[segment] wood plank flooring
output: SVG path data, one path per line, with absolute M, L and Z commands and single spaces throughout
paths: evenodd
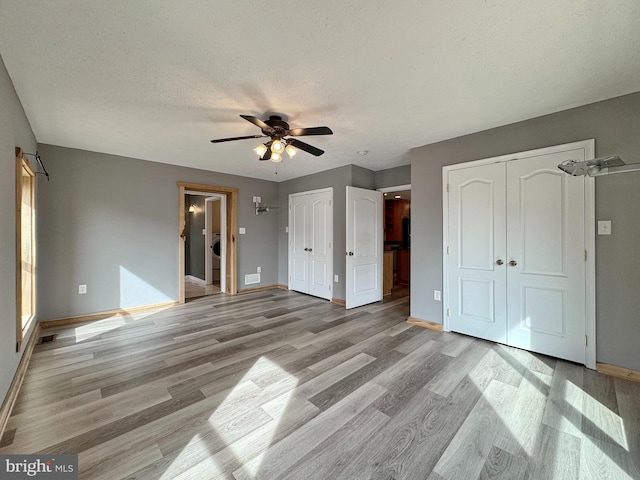
M 409 310 L 406 290 L 396 291 L 382 302 L 351 310 L 295 292 L 273 290 L 233 297 L 222 295 L 201 298 L 156 312 L 117 316 L 92 323 L 56 328 L 57 341 L 37 346 L 22 389 L 0 444 L 0 453 L 79 453 L 80 479 L 433 479 L 640 479 L 640 384 L 605 376 L 577 365 L 456 334 L 436 332 L 407 324 Z

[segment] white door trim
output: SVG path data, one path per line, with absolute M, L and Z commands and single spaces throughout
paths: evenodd
M 213 239 L 212 231 L 210 221 L 211 215 L 212 203 L 216 201 L 220 201 L 219 207 L 220 209 L 220 292 L 226 292 L 226 249 L 227 227 L 226 229 L 227 208 L 226 195 L 210 194 L 205 200 L 206 211 L 205 222 L 206 235 L 205 238 L 205 279 L 207 286 L 213 283 L 212 273 L 213 263 L 213 249 L 211 248 Z
M 401 185 L 397 186 L 387 187 L 378 188 L 377 191 L 383 192 L 389 192 L 402 191 L 411 190 L 411 184 L 407 184 L 405 185 Z
M 451 171 L 494 163 L 504 162 L 583 148 L 586 160 L 595 158 L 595 139 L 581 141 L 499 156 L 445 166 L 442 169 L 443 240 L 442 265 L 443 269 L 442 290 L 442 319 L 444 331 L 450 331 L 449 319 L 446 307 L 449 303 L 447 250 L 449 242 L 448 235 L 448 219 L 449 215 L 448 194 L 448 175 Z M 588 368 L 596 370 L 596 328 L 595 303 L 595 182 L 593 177 L 585 176 L 585 209 L 584 213 L 585 225 L 586 271 L 586 311 L 585 330 L 588 340 L 585 349 L 585 363 Z

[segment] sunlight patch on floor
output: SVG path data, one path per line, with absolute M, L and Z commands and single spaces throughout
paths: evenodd
M 207 432 L 203 431 L 204 424 L 198 429 L 202 431 L 192 438 L 160 478 L 166 480 L 177 478 L 215 478 L 229 470 L 230 464 L 244 464 L 243 473 L 252 478 L 258 474 L 264 453 L 271 445 L 286 412 L 290 397 L 298 383 L 297 377 L 265 357 L 260 357 L 238 382 L 207 420 L 211 430 Z M 265 402 L 277 399 L 278 405 L 267 412 L 261 407 Z
M 113 317 L 89 323 L 75 328 L 75 332 L 76 344 L 90 339 L 94 337 L 116 329 L 126 324 L 125 319 L 120 315 L 114 315 Z

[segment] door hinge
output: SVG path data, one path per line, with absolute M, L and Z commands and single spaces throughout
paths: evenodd
M 447 192 L 450 192 L 450 186 L 451 185 L 447 184 Z
M 331 291 L 331 285 L 328 285 L 328 290 Z
M 450 253 L 450 248 L 448 245 L 446 248 L 446 254 L 449 255 Z
M 447 308 L 447 317 L 450 317 L 451 315 L 451 313 L 450 308 Z
M 584 343 L 586 347 L 588 344 L 588 338 L 586 334 L 584 337 Z
M 332 200 L 329 200 L 329 206 L 333 205 L 332 204 Z
M 584 260 L 587 261 L 587 250 L 585 250 L 584 253 Z

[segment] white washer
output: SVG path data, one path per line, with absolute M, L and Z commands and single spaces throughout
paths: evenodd
M 212 279 L 215 283 L 220 281 L 220 264 L 221 260 L 220 256 L 221 252 L 221 237 L 219 233 L 213 235 L 212 240 Z

